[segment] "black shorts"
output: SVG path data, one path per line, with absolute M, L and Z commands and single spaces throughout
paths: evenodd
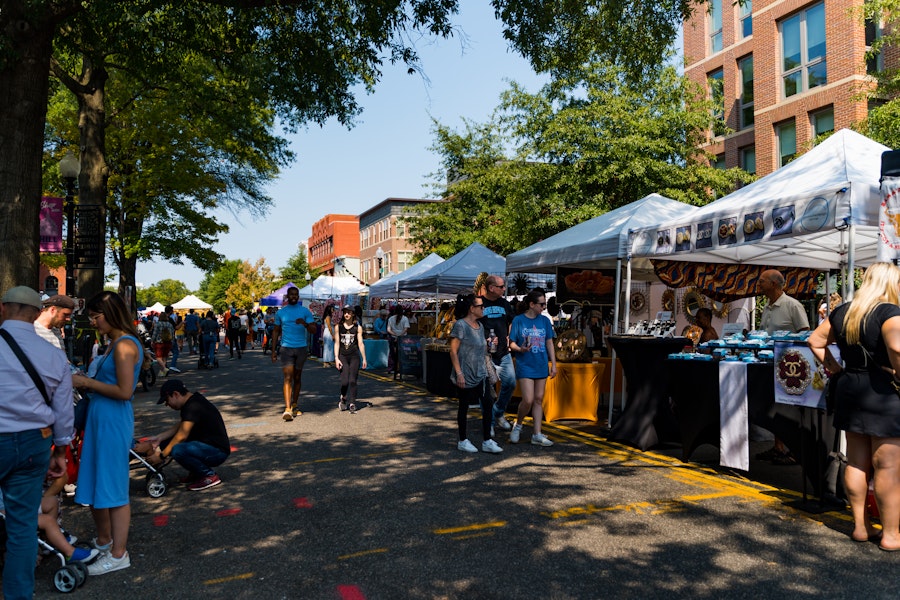
M 282 367 L 292 366 L 296 369 L 302 369 L 307 358 L 308 354 L 308 347 L 294 348 L 282 347 L 280 351 L 281 363 Z

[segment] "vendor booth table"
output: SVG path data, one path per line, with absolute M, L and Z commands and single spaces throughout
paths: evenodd
M 441 396 L 450 397 L 455 397 L 455 387 L 450 380 L 450 375 L 452 371 L 449 348 L 446 350 L 425 349 L 426 388 L 430 393 Z
M 597 421 L 598 407 L 606 365 L 599 363 L 557 363 L 557 377 L 547 379 L 544 398 L 542 403 L 544 420 L 548 422 L 568 419 Z M 512 396 L 521 397 L 518 383 Z
M 669 354 L 680 351 L 692 343 L 687 337 L 665 338 L 630 336 L 608 336 L 607 341 L 613 348 L 621 363 L 626 383 L 626 406 L 623 412 L 613 424 L 610 438 L 645 450 L 663 441 L 677 441 L 679 437 L 677 424 L 668 403 L 668 379 L 665 362 Z
M 389 350 L 388 341 L 379 339 L 364 339 L 364 345 L 366 354 L 368 370 L 377 369 L 382 369 L 387 368 L 388 364 Z

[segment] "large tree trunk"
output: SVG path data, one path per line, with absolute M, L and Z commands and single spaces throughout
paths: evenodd
M 39 215 L 42 192 L 42 152 L 48 93 L 48 77 L 54 24 L 27 22 L 22 13 L 16 11 L 17 3 L 3 3 L 4 14 L 0 15 L 1 35 L 7 38 L 6 43 L 12 47 L 12 55 L 6 54 L 0 62 L 0 293 L 16 285 L 27 285 L 39 290 Z

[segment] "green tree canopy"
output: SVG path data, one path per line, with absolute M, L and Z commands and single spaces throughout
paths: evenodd
M 248 261 L 242 261 L 239 267 L 236 280 L 227 288 L 225 298 L 228 304 L 238 308 L 251 309 L 254 303 L 270 293 L 275 288 L 274 284 L 275 278 L 269 267 L 265 264 L 265 259 L 261 258 L 253 265 Z
M 697 149 L 707 136 L 712 120 L 710 106 L 696 86 L 669 67 L 662 67 L 641 82 L 633 82 L 619 66 L 595 63 L 577 74 L 559 77 L 532 95 L 514 83 L 504 95 L 495 116 L 486 124 L 465 123 L 465 131 L 460 134 L 438 123 L 435 127 L 436 140 L 434 148 L 442 157 L 442 171 L 436 175 L 439 194 L 450 201 L 416 210 L 414 241 L 419 257 L 432 251 L 449 256 L 477 240 L 501 254 L 508 254 L 590 218 L 619 207 L 654 192 L 695 205 L 703 205 L 752 177 L 739 169 L 719 170 L 710 165 L 710 157 Z
M 184 283 L 178 280 L 170 279 L 163 279 L 153 285 L 137 290 L 136 294 L 138 306 L 150 306 L 158 302 L 164 305 L 170 305 L 176 303 L 191 292 Z
M 225 260 L 220 266 L 206 275 L 201 282 L 197 295 L 201 299 L 210 304 L 217 313 L 223 312 L 229 306 L 228 289 L 239 280 L 242 264 L 242 260 Z
M 300 287 L 304 287 L 306 274 L 310 273 L 312 279 L 316 278 L 319 274 L 310 271 L 305 252 L 299 248 L 295 253 L 288 258 L 287 262 L 279 271 L 278 277 L 275 279 L 273 289 L 276 289 L 292 281 Z

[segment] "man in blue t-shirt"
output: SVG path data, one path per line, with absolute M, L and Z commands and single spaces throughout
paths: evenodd
M 197 354 L 199 347 L 200 318 L 192 307 L 184 318 L 184 326 L 185 334 L 188 340 L 189 348 L 189 354 L 192 355 Z
M 301 384 L 302 371 L 307 355 L 307 334 L 315 334 L 317 330 L 312 313 L 305 307 L 299 304 L 299 288 L 292 287 L 287 290 L 287 304 L 276 313 L 272 338 L 272 349 L 276 348 L 280 339 L 282 344 L 280 352 L 283 377 L 283 392 L 285 404 L 283 421 L 291 421 L 302 413 L 297 407 Z M 273 364 L 276 360 L 277 355 L 273 350 L 272 355 Z

